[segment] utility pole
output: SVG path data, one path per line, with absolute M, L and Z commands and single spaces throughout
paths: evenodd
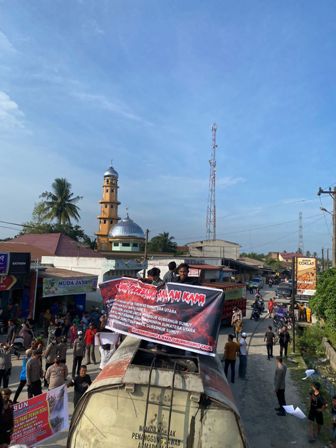
M 329 268 L 329 263 L 330 265 L 329 260 L 329 248 L 327 248 L 327 254 L 326 263 L 327 271 Z
M 322 268 L 322 272 L 326 271 L 325 270 L 325 263 L 324 252 L 324 248 L 322 248 L 321 251 L 322 255 L 321 260 Z
M 332 213 L 327 210 L 323 208 L 320 209 L 332 215 L 332 267 L 335 268 L 336 266 L 336 187 L 333 188 L 333 190 L 330 186 L 328 190 L 324 190 L 320 187 L 317 194 L 319 196 L 322 194 L 327 194 L 332 198 L 333 202 L 333 211 Z
M 146 231 L 145 235 L 146 235 L 145 239 L 144 256 L 144 264 L 143 275 L 143 279 L 147 278 L 146 277 L 146 273 L 147 265 L 146 265 L 148 257 L 148 245 L 149 229 L 146 229 Z
M 217 149 L 216 139 L 217 125 L 214 123 L 212 126 L 212 148 L 211 159 L 209 160 L 210 168 L 209 185 L 208 202 L 207 206 L 206 227 L 206 240 L 216 240 L 216 147 Z

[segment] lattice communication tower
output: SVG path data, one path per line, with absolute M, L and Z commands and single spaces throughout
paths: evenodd
M 214 123 L 212 126 L 212 145 L 211 158 L 209 161 L 210 167 L 209 188 L 207 209 L 206 226 L 206 240 L 216 240 L 216 147 L 217 149 L 216 139 L 217 125 Z

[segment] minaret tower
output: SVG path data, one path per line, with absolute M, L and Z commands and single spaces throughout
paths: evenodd
M 110 230 L 113 225 L 117 223 L 119 219 L 118 214 L 118 207 L 120 203 L 117 198 L 118 194 L 118 174 L 111 165 L 104 174 L 104 178 L 102 198 L 99 202 L 100 204 L 100 215 L 97 217 L 99 221 L 99 229 L 96 233 L 97 237 L 97 247 L 98 251 L 112 251 L 110 242 L 109 244 L 108 235 Z

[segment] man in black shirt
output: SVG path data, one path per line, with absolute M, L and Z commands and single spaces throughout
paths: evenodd
M 273 348 L 275 336 L 274 331 L 273 333 L 272 328 L 270 325 L 267 330 L 264 337 L 264 341 L 266 342 L 268 360 L 270 360 L 270 358 L 273 358 Z
M 189 265 L 186 263 L 182 263 L 177 267 L 178 276 L 175 282 L 180 283 L 195 285 L 198 285 L 199 283 L 197 278 L 189 277 L 188 272 L 189 274 Z
M 317 436 L 319 436 L 323 422 L 324 424 L 323 413 L 324 409 L 328 406 L 326 402 L 320 393 L 321 384 L 317 382 L 312 382 L 312 389 L 310 393 L 310 408 L 308 418 L 310 422 L 309 429 L 310 441 L 312 442 L 316 440 Z M 317 422 L 315 427 L 314 422 Z
M 79 375 L 76 376 L 69 385 L 70 386 L 74 386 L 74 406 L 75 408 L 77 404 L 82 395 L 83 395 L 91 384 L 92 382 L 90 377 L 87 373 L 87 367 L 83 364 L 80 369 Z
M 279 335 L 280 353 L 281 358 L 284 355 L 287 359 L 288 344 L 290 341 L 290 336 L 288 331 L 287 326 L 284 326 Z

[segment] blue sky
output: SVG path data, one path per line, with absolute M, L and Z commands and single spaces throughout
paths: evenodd
M 296 250 L 298 243 L 298 216 L 302 210 L 305 250 L 320 251 L 321 247 L 331 247 L 330 215 L 320 212 L 321 203 L 316 193 L 320 185 L 325 188 L 336 184 L 336 127 L 335 116 L 336 94 L 336 10 L 334 1 L 278 1 L 114 0 L 0 0 L 0 143 L 2 188 L 0 192 L 1 220 L 21 223 L 28 220 L 40 193 L 49 189 L 54 178 L 65 177 L 72 183 L 74 193 L 82 196 L 80 225 L 92 236 L 96 230 L 103 173 L 111 160 L 120 177 L 120 215 L 124 216 L 127 205 L 131 217 L 144 228 L 149 228 L 152 236 L 167 230 L 180 243 L 205 238 L 205 226 L 211 144 L 211 124 L 217 122 L 217 237 L 239 242 L 245 251 Z M 15 236 L 14 230 L 0 228 L 0 237 Z M 322 206 L 331 209 L 331 198 L 322 197 Z

